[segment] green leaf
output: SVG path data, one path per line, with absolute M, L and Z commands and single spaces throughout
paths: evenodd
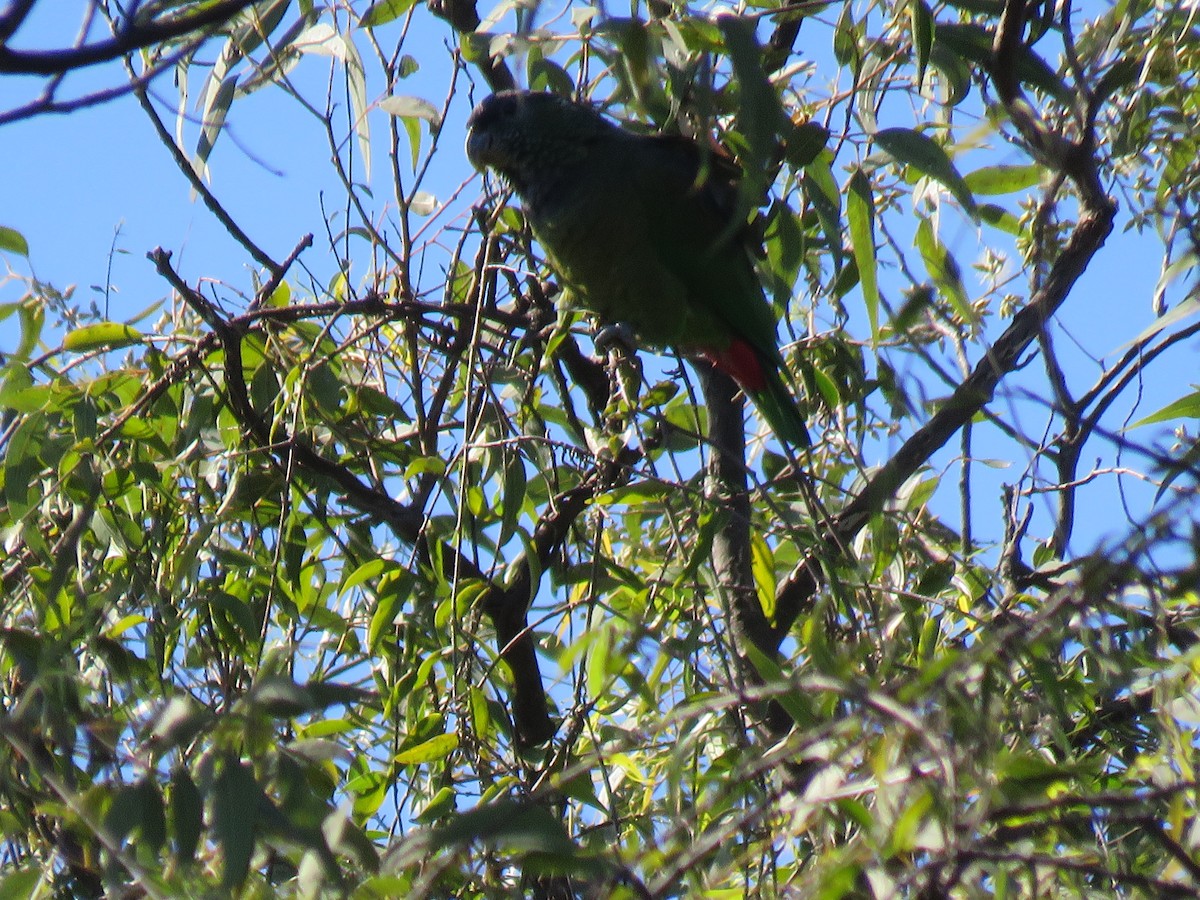
M 1094 102 L 1098 104 L 1104 102 L 1114 93 L 1135 83 L 1142 69 L 1145 60 L 1141 57 L 1124 57 L 1117 60 L 1104 74 L 1095 85 L 1094 92 Z
M 1133 423 L 1128 428 L 1133 428 L 1179 419 L 1200 419 L 1200 390 L 1176 400 L 1152 414 Z
M 248 874 L 254 847 L 260 797 L 262 793 L 256 781 L 252 768 L 232 756 L 227 756 L 221 770 L 212 787 L 212 830 L 223 851 L 222 886 L 228 892 L 242 884 Z
M 904 128 L 890 128 L 875 132 L 874 141 L 899 163 L 911 165 L 923 174 L 941 183 L 954 195 L 966 212 L 973 216 L 977 214 L 974 200 L 969 188 L 942 147 L 934 141 L 920 132 Z
M 8 506 L 7 521 L 15 521 L 23 517 L 43 499 L 39 478 L 43 467 L 39 454 L 46 439 L 46 417 L 39 412 L 18 420 L 18 425 L 4 448 L 3 465 L 2 469 L 4 497 Z
M 526 501 L 527 480 L 524 462 L 519 453 L 508 452 L 504 454 L 504 479 L 500 502 L 501 514 L 501 529 L 497 544 L 502 547 L 514 534 Z
M 980 219 L 996 228 L 1014 236 L 1020 236 L 1022 232 L 1020 223 L 1016 216 L 1004 208 L 994 204 L 986 203 L 979 205 L 978 210 Z
M 402 95 L 393 95 L 380 101 L 379 106 L 381 110 L 400 119 L 410 142 L 411 162 L 414 170 L 418 167 L 420 153 L 421 139 L 420 121 L 428 121 L 431 131 L 439 129 L 441 124 L 440 115 L 437 109 L 428 101 L 418 97 Z
M 45 321 L 45 306 L 41 302 L 34 300 L 28 300 L 21 303 L 18 310 L 18 316 L 21 327 L 21 336 L 17 347 L 12 354 L 12 359 L 23 360 L 28 359 L 37 347 Z
M 1136 337 L 1122 346 L 1123 348 L 1143 344 L 1160 331 L 1200 312 L 1200 297 L 1189 297 L 1181 302 L 1173 309 L 1159 317 Z
M 807 727 L 814 725 L 817 721 L 814 709 L 810 700 L 802 691 L 790 688 L 776 695 L 776 699 L 797 725 Z M 748 642 L 745 649 L 749 660 L 760 677 L 766 685 L 783 685 L 789 680 L 776 660 L 765 654 L 762 650 Z
M 26 257 L 29 255 L 29 248 L 26 240 L 21 233 L 8 227 L 0 226 L 0 250 L 6 251 Z
M 360 26 L 368 28 L 374 28 L 392 21 L 406 14 L 415 4 L 417 0 L 380 0 L 370 6 L 360 19 Z
M 382 642 L 394 632 L 397 617 L 410 595 L 412 587 L 412 576 L 407 571 L 396 571 L 380 579 L 376 592 L 378 598 L 376 608 L 371 617 L 368 629 L 368 645 L 372 652 L 378 651 Z
M 858 271 L 869 321 L 873 344 L 878 340 L 879 326 L 878 312 L 880 301 L 876 277 L 875 222 L 875 209 L 871 185 L 869 180 L 860 168 L 856 168 L 850 179 L 847 195 L 847 216 L 851 243 Z
M 853 4 L 845 3 L 835 28 L 833 46 L 835 58 L 840 66 L 851 70 L 856 84 L 862 63 L 862 51 L 860 46 L 861 28 L 854 21 L 852 9 Z
M 142 341 L 144 337 L 141 332 L 125 324 L 113 322 L 102 322 L 81 327 L 68 333 L 62 342 L 65 349 L 74 352 L 86 352 L 99 349 L 113 350 Z
M 785 147 L 786 158 L 791 165 L 797 168 L 804 168 L 816 161 L 818 157 L 828 144 L 830 136 L 829 130 L 819 122 L 808 121 L 796 125 L 792 130 Z
M 485 840 L 499 844 L 510 850 L 558 853 L 568 857 L 578 853 L 578 849 L 568 836 L 561 822 L 545 807 L 512 800 L 501 800 L 458 814 L 446 825 L 434 832 L 434 847 L 445 848 L 462 847 L 476 840 Z
M 42 890 L 42 884 L 43 874 L 39 866 L 31 866 L 26 868 L 14 871 L 0 879 L 0 896 L 14 900 L 23 900 L 27 898 L 33 900 L 50 895 Z
M 162 797 L 156 784 L 148 778 L 120 788 L 117 792 L 105 818 L 105 826 L 120 844 L 134 831 L 139 834 L 139 842 L 155 853 L 165 843 L 166 833 L 165 814 Z
M 822 152 L 817 160 L 806 167 L 803 182 L 805 197 L 815 212 L 825 234 L 834 266 L 835 272 L 840 272 L 844 259 L 844 255 L 841 228 L 841 196 L 833 177 L 831 168 L 832 156 L 827 152 Z
M 965 185 L 975 194 L 992 195 L 1009 194 L 1028 189 L 1040 183 L 1044 168 L 1035 165 L 1013 166 L 1009 164 L 984 167 L 967 174 L 964 178 Z
M 530 89 L 557 93 L 569 97 L 574 89 L 574 83 L 569 73 L 555 61 L 546 58 L 535 44 L 530 51 L 527 63 L 527 77 Z
M 923 86 L 930 55 L 934 40 L 934 24 L 932 14 L 928 6 L 921 0 L 910 0 L 909 10 L 912 30 L 912 38 L 917 64 L 917 89 L 920 90 Z
M 970 23 L 962 24 L 940 24 L 936 31 L 936 43 L 946 46 L 954 53 L 985 70 L 990 70 L 993 59 L 993 35 L 990 30 L 980 25 Z M 1016 76 L 1022 83 L 1035 88 L 1064 104 L 1069 104 L 1072 99 L 1072 91 L 1043 59 L 1025 44 L 1019 49 L 1015 63 Z
M 944 298 L 964 321 L 975 324 L 978 318 L 977 313 L 971 305 L 961 278 L 960 269 L 956 261 L 934 234 L 931 222 L 928 218 L 922 218 L 916 231 L 915 242 L 930 274 Z
M 762 66 L 762 50 L 756 39 L 753 22 L 731 14 L 721 14 L 717 19 L 738 84 L 737 128 L 747 142 L 749 153 L 745 175 L 748 185 L 749 196 L 757 198 L 776 146 L 775 139 L 781 125 L 786 121 L 778 94 L 772 86 Z
M 455 801 L 457 796 L 453 788 L 444 785 L 414 818 L 419 824 L 429 824 L 441 818 L 454 811 Z
M 168 807 L 171 830 L 175 844 L 174 857 L 177 862 L 187 862 L 192 860 L 199 845 L 203 824 L 203 800 L 197 787 L 186 767 L 178 766 L 171 773 L 171 787 Z
M 458 747 L 458 737 L 454 734 L 439 734 L 413 747 L 398 752 L 394 758 L 394 762 L 399 765 L 411 765 L 422 764 L 442 759 L 447 756 Z

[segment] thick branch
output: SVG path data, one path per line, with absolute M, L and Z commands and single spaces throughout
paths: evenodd
M 176 17 L 153 20 L 142 23 L 130 22 L 110 39 L 65 49 L 53 50 L 16 50 L 0 43 L 0 72 L 13 74 L 54 75 L 118 58 L 138 50 L 201 31 L 224 23 L 253 4 L 255 0 L 223 0 L 209 6 L 201 5 L 197 12 Z M 31 3 L 26 2 L 10 13 L 0 25 L 16 29 Z M 15 16 L 15 25 L 8 20 Z
M 734 380 L 704 362 L 694 361 L 694 366 L 699 376 L 708 414 L 708 436 L 712 449 L 709 465 L 709 496 L 714 506 L 724 514 L 714 534 L 712 544 L 712 561 L 717 581 L 729 597 L 732 628 L 740 656 L 744 655 L 744 645 L 748 642 L 770 654 L 770 626 L 758 600 L 751 568 L 751 536 L 748 479 L 744 455 L 745 438 L 744 403 Z
M 475 34 L 476 30 L 481 23 L 474 0 L 428 0 L 428 9 L 436 16 L 449 23 L 454 30 L 465 37 Z M 485 79 L 493 91 L 509 90 L 516 87 L 516 82 L 506 63 L 501 59 L 487 54 L 477 62 Z
M 545 742 L 554 736 L 556 725 L 550 717 L 534 640 L 528 626 L 528 610 L 539 585 L 535 573 L 545 572 L 590 499 L 604 486 L 620 479 L 639 458 L 635 450 L 595 468 L 583 481 L 554 498 L 548 514 L 536 525 L 530 547 L 512 566 L 516 573 L 507 586 L 495 582 L 455 546 L 442 542 L 435 549 L 424 531 L 425 515 L 417 505 L 399 503 L 381 488 L 364 482 L 348 468 L 325 458 L 304 438 L 287 432 L 282 422 L 267 422 L 252 405 L 242 369 L 241 341 L 256 320 L 280 320 L 296 310 L 258 310 L 234 319 L 225 319 L 202 294 L 189 287 L 170 265 L 170 254 L 160 249 L 150 254 L 159 272 L 210 327 L 225 352 L 225 382 L 230 404 L 240 424 L 257 446 L 269 453 L 284 471 L 316 474 L 335 483 L 348 504 L 386 523 L 399 538 L 415 546 L 425 564 L 439 558 L 445 576 L 477 580 L 490 586 L 482 607 L 496 630 L 498 651 L 512 674 L 512 708 L 518 743 L 528 746 Z M 380 310 L 380 304 L 362 301 L 363 311 Z M 336 304 L 331 311 L 347 312 L 348 304 Z M 202 345 L 211 349 L 214 342 L 205 340 Z M 196 350 L 186 358 L 196 359 Z M 172 368 L 173 378 L 181 375 Z
M 990 402 L 1000 381 L 1016 368 L 1020 358 L 1041 333 L 1045 324 L 1059 309 L 1112 230 L 1116 205 L 1104 194 L 1092 150 L 1093 137 L 1089 130 L 1076 144 L 1048 130 L 1020 92 L 1016 75 L 1025 6 L 1024 0 L 1008 0 L 994 42 L 993 76 L 1010 117 L 1037 156 L 1072 179 L 1081 199 L 1081 214 L 1064 248 L 1039 289 L 964 382 L 941 407 L 868 482 L 865 488 L 838 514 L 828 539 L 837 545 L 847 545 L 875 513 L 879 512 L 905 481 Z M 810 556 L 778 587 L 776 602 L 776 639 L 780 640 L 816 592 L 819 582 L 818 561 Z

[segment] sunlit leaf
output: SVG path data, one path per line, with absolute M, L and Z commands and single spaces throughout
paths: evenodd
M 360 19 L 360 23 L 363 27 L 374 28 L 392 21 L 406 14 L 415 4 L 417 0 L 380 0 L 370 6 Z
M 74 352 L 87 352 L 100 349 L 116 349 L 142 341 L 144 337 L 139 331 L 125 324 L 113 322 L 103 322 L 81 327 L 67 334 L 63 342 L 64 349 Z
M 29 254 L 29 247 L 27 242 L 21 233 L 8 227 L 0 226 L 0 250 L 6 251 L 27 257 Z
M 873 341 L 878 340 L 879 320 L 878 312 L 880 300 L 876 278 L 875 221 L 875 208 L 870 181 L 860 168 L 856 168 L 849 181 L 847 195 L 847 217 L 851 244 L 855 257 Z
M 876 132 L 873 136 L 876 143 L 891 156 L 899 162 L 911 165 L 919 171 L 944 185 L 956 198 L 965 211 L 973 215 L 976 211 L 973 197 L 969 188 L 942 147 L 927 136 L 915 130 L 904 128 L 889 128 Z
M 1128 428 L 1134 428 L 1179 419 L 1200 419 L 1200 390 L 1176 400 L 1154 413 L 1131 424 Z

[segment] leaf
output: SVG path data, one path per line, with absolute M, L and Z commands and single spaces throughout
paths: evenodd
M 497 543 L 500 547 L 507 543 L 515 532 L 526 501 L 527 480 L 524 462 L 519 453 L 510 452 L 504 454 L 503 462 L 504 468 L 503 486 L 500 504 L 501 512 L 501 530 Z
M 788 163 L 797 168 L 804 168 L 815 162 L 828 143 L 830 136 L 829 130 L 818 122 L 808 121 L 795 125 L 786 143 L 785 152 Z
M 980 168 L 966 175 L 963 181 L 974 194 L 993 195 L 1014 193 L 1037 185 L 1041 179 L 1043 168 L 1035 165 L 1018 166 L 998 165 Z
M 66 335 L 63 342 L 64 349 L 74 352 L 86 352 L 99 349 L 107 349 L 112 350 L 142 341 L 144 337 L 139 331 L 125 324 L 113 322 L 101 322 L 75 329 Z
M 862 52 L 860 44 L 861 29 L 854 21 L 851 3 L 845 3 L 835 28 L 833 46 L 835 58 L 840 67 L 851 69 L 856 85 L 862 64 Z
M 851 243 L 858 271 L 869 321 L 873 344 L 878 340 L 879 322 L 878 312 L 880 299 L 876 277 L 875 222 L 875 208 L 870 181 L 860 168 L 856 168 L 850 179 L 847 194 L 847 216 Z
M 244 57 L 260 46 L 272 34 L 282 21 L 291 0 L 275 0 L 275 2 L 263 10 L 260 3 L 249 9 L 245 23 L 236 28 L 230 38 L 237 46 Z
M 945 104 L 949 107 L 956 106 L 969 95 L 973 69 L 965 62 L 963 57 L 948 48 L 945 44 L 935 41 L 930 54 L 930 62 L 940 73 L 939 85 L 945 93 Z
M 960 267 L 934 233 L 930 219 L 922 218 L 916 232 L 915 243 L 922 256 L 928 271 L 944 297 L 961 319 L 970 323 L 977 323 L 978 315 L 971 305 L 961 278 Z
M 8 227 L 0 226 L 0 249 L 26 257 L 29 255 L 29 248 L 26 240 L 21 233 Z
M 410 143 L 412 165 L 415 171 L 418 164 L 420 150 L 421 134 L 419 124 L 421 120 L 429 122 L 431 132 L 441 128 L 441 119 L 438 110 L 428 101 L 419 97 L 404 95 L 394 95 L 381 100 L 378 105 L 381 110 L 402 120 Z
M 977 215 L 975 203 L 970 190 L 942 147 L 927 136 L 914 130 L 903 128 L 888 128 L 875 133 L 874 140 L 882 149 L 900 163 L 911 165 L 922 173 L 944 185 L 956 198 L 965 211 L 973 216 Z
M 171 829 L 175 843 L 174 856 L 177 862 L 183 863 L 192 860 L 199 844 L 203 825 L 203 800 L 197 787 L 185 766 L 179 766 L 173 770 L 171 777 L 171 789 L 168 807 Z
M 1200 390 L 1176 400 L 1154 413 L 1131 424 L 1128 428 L 1134 428 L 1183 418 L 1192 419 L 1200 419 Z
M 1093 92 L 1094 96 L 1093 102 L 1097 104 L 1103 103 L 1114 93 L 1134 83 L 1137 79 L 1142 69 L 1145 60 L 1141 57 L 1124 57 L 1117 60 L 1103 75 L 1096 84 Z
M 438 201 L 436 197 L 424 191 L 417 191 L 413 196 L 409 204 L 409 210 L 415 214 L 421 216 L 428 216 L 433 214 L 438 208 Z
M 379 108 L 388 114 L 403 118 L 416 118 L 428 121 L 434 129 L 439 128 L 441 124 L 440 114 L 436 107 L 429 101 L 419 97 L 407 95 L 393 95 L 379 101 Z
M 994 204 L 987 203 L 979 205 L 978 209 L 981 220 L 1013 236 L 1020 236 L 1022 232 L 1020 223 L 1016 216 L 1004 208 Z
M 923 86 L 930 55 L 934 40 L 934 26 L 932 14 L 928 6 L 921 0 L 910 0 L 909 10 L 912 29 L 912 40 L 917 62 L 917 89 L 920 90 Z
M 439 734 L 413 747 L 398 752 L 394 758 L 394 762 L 399 765 L 409 765 L 422 764 L 442 759 L 447 756 L 458 747 L 458 737 L 454 734 Z
M 1172 310 L 1164 315 L 1158 317 L 1155 322 L 1141 332 L 1137 337 L 1123 345 L 1120 349 L 1144 343 L 1164 329 L 1195 314 L 1200 311 L 1200 297 L 1190 297 L 1180 303 Z
M 43 468 L 39 454 L 46 439 L 46 417 L 39 412 L 17 420 L 19 423 L 4 447 L 3 466 L 0 470 L 3 480 L 3 496 L 7 503 L 8 521 L 16 521 L 22 518 L 42 500 L 42 491 L 39 482 L 39 474 Z
M 392 633 L 396 625 L 397 618 L 410 594 L 412 586 L 412 577 L 408 572 L 398 571 L 380 579 L 376 594 L 378 598 L 376 608 L 371 617 L 368 629 L 368 646 L 374 654 L 379 650 L 382 642 Z
M 43 874 L 40 867 L 35 865 L 22 869 L 13 871 L 0 879 L 0 896 L 14 900 L 42 898 L 48 895 L 42 891 L 42 882 Z
M 165 841 L 166 833 L 165 813 L 161 795 L 156 784 L 147 778 L 118 789 L 105 818 L 105 827 L 120 844 L 133 832 L 137 830 L 141 842 L 149 849 L 156 852 Z
M 223 851 L 222 886 L 227 892 L 243 884 L 248 873 L 254 848 L 260 790 L 251 767 L 227 755 L 220 774 L 212 784 L 212 830 Z
M 818 720 L 809 698 L 801 691 L 790 687 L 774 697 L 798 726 L 803 727 L 813 726 Z M 764 683 L 768 685 L 786 685 L 789 681 L 777 661 L 752 644 L 747 643 L 746 652 L 750 662 Z
M 18 360 L 28 359 L 37 347 L 45 321 L 45 306 L 40 302 L 30 300 L 20 304 L 18 311 L 18 316 L 21 326 L 21 336 L 17 347 L 13 352 L 10 358 Z
M 335 29 L 329 23 L 316 23 L 302 32 L 295 40 L 292 46 L 300 52 L 330 57 L 345 61 L 345 43 Z
M 353 119 L 353 126 L 359 142 L 362 164 L 362 173 L 360 177 L 363 182 L 370 182 L 371 160 L 371 151 L 365 70 L 356 46 L 352 40 L 344 36 L 339 36 L 344 48 L 344 63 Z
M 561 822 L 547 808 L 514 800 L 501 800 L 455 815 L 450 822 L 434 833 L 433 846 L 447 848 L 464 846 L 476 840 L 485 840 L 498 843 L 510 850 L 555 853 L 568 857 L 578 853 L 578 849 L 568 836 Z
M 841 270 L 844 255 L 842 241 L 840 195 L 830 165 L 832 157 L 828 152 L 823 152 L 817 161 L 806 167 L 803 182 L 805 196 L 816 213 L 826 237 L 836 273 Z
M 1187 251 L 1178 258 L 1170 263 L 1162 272 L 1155 287 L 1153 297 L 1153 309 L 1158 310 L 1165 309 L 1166 300 L 1165 295 L 1168 287 L 1182 275 L 1192 273 L 1200 262 L 1195 252 Z
M 237 77 L 232 75 L 222 80 L 217 88 L 212 94 L 202 113 L 202 126 L 195 153 L 193 164 L 196 171 L 202 178 L 207 168 L 207 163 L 224 123 L 237 86 Z
M 746 139 L 749 151 L 747 163 L 750 170 L 745 173 L 748 184 L 748 197 L 757 198 L 764 181 L 771 158 L 776 146 L 775 139 L 780 126 L 785 120 L 779 97 L 762 67 L 762 51 L 755 37 L 754 25 L 751 21 L 732 14 L 720 14 L 717 19 L 738 85 L 737 129 Z
M 374 28 L 392 21 L 406 14 L 415 4 L 416 0 L 380 0 L 370 6 L 360 19 L 360 26 L 368 28 Z
M 939 24 L 936 33 L 936 43 L 946 45 L 952 52 L 989 71 L 992 64 L 993 33 L 979 24 Z M 1035 88 L 1064 104 L 1072 102 L 1072 92 L 1047 63 L 1029 47 L 1023 44 L 1018 51 L 1015 63 L 1015 70 L 1018 78 L 1022 83 Z

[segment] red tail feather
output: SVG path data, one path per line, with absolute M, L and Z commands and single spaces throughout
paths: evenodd
M 727 347 L 719 350 L 705 349 L 700 353 L 719 370 L 734 378 L 744 390 L 750 393 L 764 391 L 767 386 L 767 378 L 758 355 L 751 345 L 736 336 Z

